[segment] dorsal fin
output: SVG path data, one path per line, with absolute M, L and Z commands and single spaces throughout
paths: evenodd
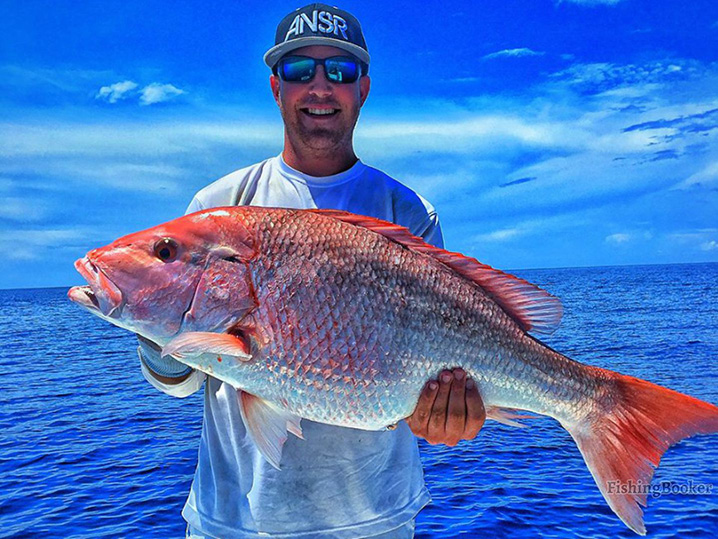
M 371 230 L 414 251 L 429 255 L 479 286 L 511 316 L 524 331 L 532 331 L 536 333 L 551 333 L 559 326 L 563 310 L 560 300 L 535 285 L 517 277 L 510 275 L 458 253 L 454 253 L 430 245 L 414 235 L 406 228 L 383 220 L 359 215 L 339 210 L 318 210 L 309 210 L 316 213 Z

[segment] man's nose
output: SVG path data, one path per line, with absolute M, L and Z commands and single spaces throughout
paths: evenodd
M 325 66 L 317 65 L 315 74 L 313 78 L 310 82 L 309 92 L 320 97 L 325 97 L 331 94 L 333 90 L 331 84 L 325 76 L 324 67 Z

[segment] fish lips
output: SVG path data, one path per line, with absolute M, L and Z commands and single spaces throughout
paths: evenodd
M 72 287 L 68 292 L 68 297 L 73 301 L 90 310 L 107 317 L 118 317 L 124 304 L 124 299 L 121 290 L 109 279 L 105 273 L 86 256 L 76 261 L 74 265 L 77 270 L 87 281 L 89 285 Z

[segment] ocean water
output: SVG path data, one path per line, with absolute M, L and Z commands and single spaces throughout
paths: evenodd
M 173 399 L 151 388 L 140 375 L 133 336 L 82 311 L 66 299 L 66 289 L 0 290 L 0 537 L 183 537 L 185 527 L 180 514 L 194 471 L 203 407 L 201 392 L 187 399 Z M 562 298 L 566 312 L 560 330 L 543 341 L 574 359 L 646 379 L 718 404 L 718 264 L 557 269 L 516 272 Z M 417 516 L 418 538 L 473 537 L 635 537 L 606 506 L 569 434 L 548 417 L 528 421 L 529 428 L 519 429 L 488 422 L 476 440 L 451 448 L 420 443 L 426 479 L 434 501 Z M 692 437 L 669 449 L 655 475 L 645 519 L 650 537 L 718 537 L 718 435 Z

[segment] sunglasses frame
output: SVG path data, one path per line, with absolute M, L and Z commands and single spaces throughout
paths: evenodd
M 329 82 L 336 84 L 352 84 L 368 73 L 368 65 L 353 57 L 340 55 L 323 58 L 314 58 L 309 56 L 295 55 L 290 55 L 280 59 L 274 67 L 273 70 L 274 75 L 286 82 L 304 84 L 312 81 L 316 75 L 317 69 L 317 65 L 322 65 L 324 73 L 325 79 Z M 351 81 L 337 81 L 330 79 L 326 67 L 326 62 L 330 60 L 336 60 L 338 59 L 348 61 L 356 64 L 358 74 L 356 79 Z M 292 59 L 311 60 L 313 63 L 311 77 L 306 80 L 288 80 L 283 77 L 282 66 L 283 63 Z

